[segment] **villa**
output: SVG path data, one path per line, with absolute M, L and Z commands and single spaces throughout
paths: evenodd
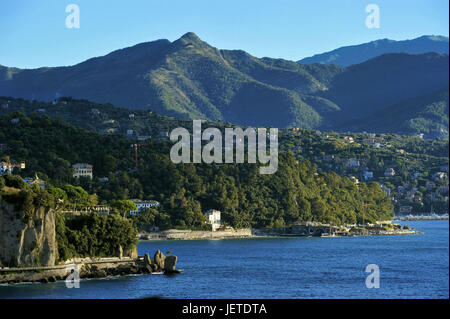
M 211 225 L 212 229 L 212 231 L 217 231 L 221 226 L 221 212 L 217 210 L 211 209 L 205 212 L 206 218 L 206 223 Z
M 73 177 L 77 178 L 82 177 L 87 177 L 92 179 L 93 175 L 93 166 L 89 164 L 85 163 L 77 163 L 72 166 L 75 172 L 73 175 Z
M 141 212 L 142 210 L 143 209 L 155 207 L 158 208 L 160 207 L 160 203 L 158 201 L 152 200 L 148 200 L 132 199 L 131 201 L 136 204 L 137 208 L 138 209 L 134 211 L 130 211 L 130 214 L 136 214 Z

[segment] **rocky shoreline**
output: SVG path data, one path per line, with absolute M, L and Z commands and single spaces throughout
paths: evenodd
M 142 232 L 138 234 L 138 240 L 150 240 L 154 241 L 163 240 L 218 240 L 229 239 L 252 238 L 296 237 L 342 237 L 365 236 L 400 235 L 405 235 L 422 234 L 422 232 L 412 229 L 407 225 L 402 226 L 398 224 L 390 222 L 386 222 L 375 224 L 338 226 L 319 223 L 310 222 L 306 223 L 300 223 L 290 226 L 277 229 L 244 229 L 224 231 L 214 231 L 168 230 L 148 233 Z
M 68 279 L 77 279 L 72 273 L 78 272 L 78 278 L 81 279 L 104 278 L 112 276 L 122 276 L 136 274 L 141 274 L 162 273 L 166 275 L 178 274 L 183 271 L 176 269 L 177 256 L 171 255 L 166 256 L 158 249 L 152 259 L 148 254 L 135 258 L 120 258 L 116 257 L 112 258 L 99 258 L 95 259 L 87 258 L 79 262 L 47 267 L 29 267 L 7 268 L 0 268 L 0 284 L 12 284 L 25 282 L 38 283 L 46 283 L 60 281 Z
M 408 221 L 435 220 L 449 220 L 449 218 L 448 214 L 446 215 L 430 215 L 404 216 L 398 216 L 393 220 L 398 221 Z
M 138 239 L 141 240 L 195 240 L 206 239 L 211 240 L 230 239 L 243 238 L 260 237 L 255 235 L 254 230 L 248 228 L 244 228 L 246 229 L 215 231 L 203 231 L 181 230 L 169 229 L 169 230 L 153 232 L 142 232 L 138 234 Z

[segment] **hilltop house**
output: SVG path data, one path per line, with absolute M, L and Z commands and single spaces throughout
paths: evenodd
M 212 228 L 212 231 L 217 231 L 221 226 L 221 212 L 217 210 L 211 209 L 205 212 L 206 218 L 206 223 L 210 224 Z
M 36 173 L 34 178 L 27 177 L 29 178 L 24 178 L 24 181 L 29 184 L 31 185 L 33 184 L 37 184 L 40 189 L 45 189 L 45 185 L 46 185 L 44 180 L 39 179 L 39 178 Z
M 441 179 L 447 178 L 447 174 L 444 172 L 438 172 L 434 174 L 433 174 L 432 178 L 436 178 Z
M 73 175 L 73 177 L 77 178 L 82 177 L 88 177 L 92 179 L 93 177 L 93 166 L 89 164 L 85 163 L 77 163 L 72 166 L 75 172 Z
M 105 133 L 109 134 L 113 134 L 117 132 L 117 128 L 107 128 L 106 130 L 105 128 Z
M 354 142 L 354 138 L 350 136 L 344 136 L 344 140 L 349 143 L 353 143 Z
M 381 148 L 382 146 L 382 144 L 378 142 L 375 142 L 372 146 L 375 148 Z
M 349 179 L 355 184 L 359 184 L 359 180 L 354 176 L 350 176 Z
M 155 207 L 159 208 L 160 207 L 160 203 L 158 201 L 152 200 L 148 200 L 132 199 L 131 201 L 136 204 L 137 208 L 138 209 L 134 211 L 130 211 L 130 214 L 135 214 L 140 213 L 142 209 L 151 208 L 151 207 Z
M 395 176 L 395 170 L 392 168 L 387 168 L 384 173 L 384 176 L 387 177 L 391 177 Z
M 15 167 L 21 170 L 21 169 L 25 169 L 26 165 L 25 166 L 25 162 L 22 161 L 18 164 L 12 164 L 7 160 L 8 161 L 4 161 L 0 162 L 0 175 L 8 174 L 12 174 Z
M 12 174 L 13 168 L 9 163 L 4 162 L 0 162 L 0 175 L 7 174 Z
M 360 164 L 359 160 L 357 160 L 353 158 L 350 159 L 345 162 L 344 163 L 345 166 L 349 167 L 356 168 L 360 166 Z

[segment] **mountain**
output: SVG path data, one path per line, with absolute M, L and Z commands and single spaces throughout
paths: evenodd
M 160 114 L 185 119 L 207 119 L 215 121 L 230 122 L 240 125 L 334 129 L 345 129 L 360 119 L 391 105 L 429 93 L 448 86 L 448 54 L 430 53 L 414 55 L 404 53 L 383 55 L 360 64 L 347 67 L 322 64 L 300 64 L 282 59 L 256 58 L 241 50 L 220 50 L 209 45 L 193 33 L 188 33 L 175 41 L 161 40 L 144 43 L 116 51 L 101 57 L 93 58 L 73 66 L 24 70 L 0 66 L 0 95 L 50 101 L 60 96 L 68 96 L 100 103 L 109 103 L 129 109 L 153 110 Z
M 23 70 L 0 67 L 0 95 L 4 95 L 48 101 L 60 96 L 70 96 L 102 103 L 110 102 L 123 107 L 135 109 L 151 109 L 163 114 L 186 118 L 194 118 L 229 121 L 239 124 L 261 125 L 283 127 L 291 125 L 313 127 L 321 124 L 322 118 L 321 114 L 338 108 L 332 102 L 309 96 L 327 88 L 322 73 L 326 73 L 326 79 L 331 74 L 340 72 L 342 68 L 335 66 L 312 67 L 298 65 L 293 62 L 269 59 L 258 59 L 242 51 L 219 50 L 202 41 L 194 33 L 188 33 L 176 41 L 160 40 L 141 44 L 128 48 L 115 51 L 105 56 L 91 59 L 71 67 L 44 68 L 29 70 Z
M 436 53 L 430 53 L 419 55 L 402 54 L 394 53 L 380 56 L 363 63 L 350 66 L 343 72 L 335 76 L 330 85 L 330 89 L 324 93 L 324 97 L 328 98 L 341 107 L 341 112 L 334 114 L 334 127 L 339 126 L 343 123 L 348 123 L 353 120 L 356 124 L 360 118 L 366 117 L 379 110 L 388 108 L 393 105 L 440 89 L 448 85 L 448 55 Z
M 310 57 L 308 57 L 298 61 L 298 63 L 305 64 L 321 63 L 322 64 L 335 64 L 343 66 L 348 66 L 361 63 L 378 56 L 388 53 L 399 53 L 420 54 L 430 52 L 449 53 L 449 38 L 444 36 L 424 36 L 409 40 L 398 41 L 387 39 L 383 39 L 357 45 L 341 47 L 337 49 Z
M 341 126 L 351 130 L 358 131 L 383 132 L 387 131 L 402 134 L 413 134 L 424 133 L 430 136 L 439 137 L 448 136 L 449 116 L 449 86 L 440 90 L 400 102 L 391 106 L 381 109 L 367 117 L 359 119 L 357 122 L 349 123 L 345 123 Z

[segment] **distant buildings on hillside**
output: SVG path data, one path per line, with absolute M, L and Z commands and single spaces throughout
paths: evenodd
M 17 164 L 13 164 L 8 160 L 4 161 L 1 161 L 0 164 L 0 175 L 7 174 L 12 174 L 14 169 L 14 168 L 18 168 L 19 170 L 27 168 L 26 167 L 26 165 L 24 161 L 21 161 L 21 162 Z
M 93 178 L 93 166 L 89 164 L 85 163 L 77 163 L 72 166 L 72 168 L 73 168 L 75 172 L 74 171 L 73 177 L 77 178 L 84 177 Z
M 34 178 L 28 177 L 23 179 L 26 183 L 31 185 L 36 184 L 41 189 L 45 189 L 46 185 L 45 181 L 40 179 L 37 175 L 36 173 Z
M 384 173 L 384 176 L 387 177 L 391 177 L 395 176 L 395 170 L 392 168 L 387 168 Z
M 158 201 L 152 200 L 148 200 L 132 199 L 131 201 L 136 204 L 137 208 L 138 209 L 134 211 L 130 211 L 130 214 L 135 214 L 140 213 L 143 209 L 155 207 L 158 208 L 160 207 L 160 203 Z

